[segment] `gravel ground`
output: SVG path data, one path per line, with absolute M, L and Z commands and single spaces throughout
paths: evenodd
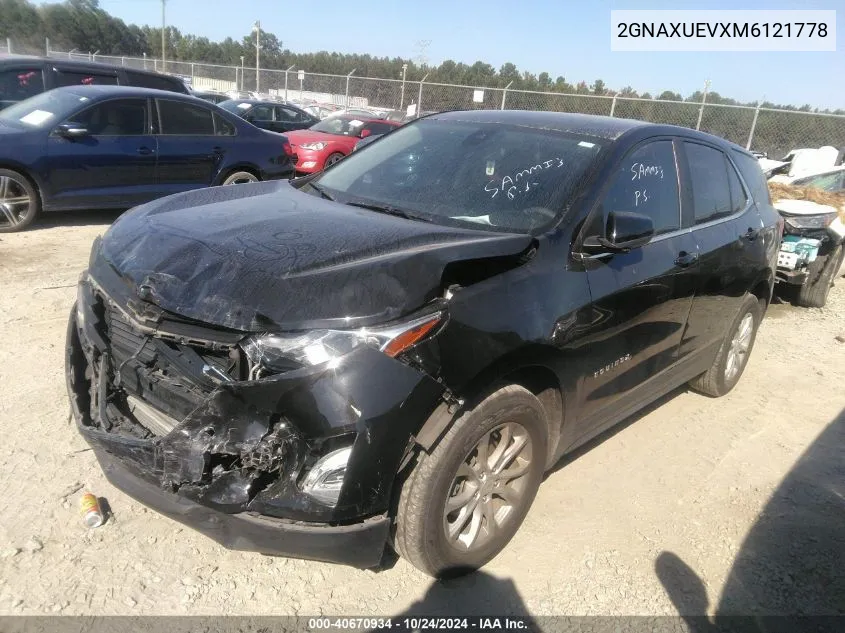
M 842 582 L 845 521 L 843 450 L 845 441 L 845 280 L 840 278 L 825 309 L 798 309 L 783 303 L 771 306 L 744 377 L 731 395 L 715 400 L 681 389 L 564 461 L 546 480 L 525 523 L 508 548 L 481 573 L 462 580 L 436 584 L 403 561 L 377 573 L 324 564 L 227 551 L 210 540 L 145 508 L 111 486 L 69 421 L 63 374 L 63 341 L 77 275 L 86 264 L 92 238 L 104 231 L 114 214 L 68 214 L 20 234 L 0 236 L 0 336 L 0 474 L 8 505 L 0 517 L 0 614 L 197 614 L 397 615 L 402 613 L 475 612 L 588 615 L 701 613 L 727 609 L 736 612 L 797 613 L 809 595 L 815 596 L 811 612 L 838 612 L 845 604 Z M 85 489 L 107 499 L 114 516 L 105 526 L 90 531 L 82 525 L 77 504 Z

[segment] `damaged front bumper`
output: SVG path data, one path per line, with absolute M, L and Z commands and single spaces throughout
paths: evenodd
M 412 438 L 442 399 L 443 386 L 422 372 L 366 346 L 355 350 L 330 367 L 302 367 L 258 380 L 239 380 L 237 341 L 248 333 L 192 329 L 182 322 L 173 327 L 137 320 L 125 308 L 120 285 L 103 273 L 97 280 L 83 278 L 68 328 L 66 370 L 71 407 L 80 432 L 93 448 L 109 480 L 142 503 L 213 538 L 226 547 L 342 563 L 364 568 L 379 564 L 389 532 L 392 485 Z M 351 448 L 337 503 L 331 506 L 303 491 L 302 483 L 309 470 L 326 454 L 343 447 Z

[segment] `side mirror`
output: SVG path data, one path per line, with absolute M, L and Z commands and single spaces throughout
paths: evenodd
M 372 133 L 370 129 L 363 129 L 360 134 L 361 139 L 362 138 L 365 138 L 371 135 L 371 133 Z
M 89 135 L 89 130 L 80 124 L 72 122 L 63 122 L 58 125 L 56 129 L 57 133 L 61 136 L 69 138 L 81 137 Z
M 643 214 L 632 212 L 609 212 L 605 233 L 605 236 L 592 236 L 585 239 L 583 243 L 585 250 L 592 252 L 603 249 L 612 252 L 627 252 L 632 249 L 642 247 L 650 241 L 654 234 L 654 228 L 652 218 Z

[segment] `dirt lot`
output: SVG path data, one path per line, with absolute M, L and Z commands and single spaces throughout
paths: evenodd
M 721 603 L 740 611 L 797 612 L 801 604 L 818 611 L 841 609 L 845 601 L 842 584 L 845 483 L 845 344 L 835 337 L 845 337 L 845 279 L 840 278 L 825 309 L 811 310 L 773 304 L 745 374 L 734 392 L 717 401 L 680 389 L 631 422 L 565 460 L 546 480 L 523 527 L 507 549 L 478 576 L 436 585 L 403 561 L 379 573 L 231 551 L 139 505 L 106 482 L 92 454 L 69 423 L 62 358 L 66 321 L 79 271 L 86 265 L 90 244 L 114 215 L 64 215 L 23 234 L 0 236 L 0 471 L 7 507 L 0 515 L 0 614 L 327 614 L 396 615 L 406 611 L 559 614 L 672 614 L 715 609 Z M 115 515 L 104 527 L 88 531 L 81 523 L 77 505 L 83 488 L 107 499 Z

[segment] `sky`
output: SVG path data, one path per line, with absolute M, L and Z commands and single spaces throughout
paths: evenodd
M 246 0 L 235 5 L 221 0 L 166 0 L 167 23 L 185 32 L 220 40 L 228 36 L 238 40 L 249 33 L 255 20 L 260 20 L 263 28 L 277 35 L 285 47 L 295 52 L 335 51 L 343 53 L 367 53 L 377 56 L 415 58 L 420 55 L 419 41 L 430 41 L 424 53 L 430 65 L 449 59 L 470 64 L 480 59 L 498 69 L 504 62 L 513 62 L 519 70 L 565 77 L 568 82 L 603 80 L 609 88 L 617 90 L 629 85 L 641 93 L 647 91 L 655 95 L 667 89 L 688 96 L 710 80 L 710 89 L 722 95 L 744 101 L 766 100 L 777 103 L 829 108 L 845 108 L 845 46 L 840 35 L 836 52 L 699 53 L 610 52 L 610 9 L 844 9 L 842 0 L 805 1 L 785 0 L 706 1 L 672 0 L 446 0 L 358 2 L 320 0 L 292 5 L 279 0 Z M 161 25 L 161 0 L 99 0 L 102 8 L 129 23 Z

